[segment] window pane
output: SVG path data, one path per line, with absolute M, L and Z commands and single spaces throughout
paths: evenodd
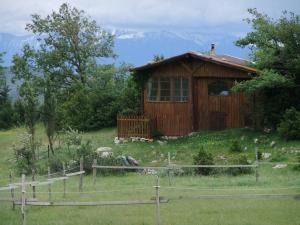
M 173 79 L 173 93 L 172 99 L 175 101 L 187 101 L 188 99 L 188 79 L 186 78 L 178 77 Z
M 189 88 L 189 83 L 187 78 L 182 78 L 182 100 L 180 101 L 186 101 L 188 100 Z
M 152 100 L 153 101 L 157 100 L 158 96 L 157 94 L 158 92 L 158 83 L 157 79 L 150 79 L 148 83 L 148 100 Z
M 228 96 L 230 92 L 229 93 L 229 88 L 226 82 L 222 81 L 215 81 L 217 82 L 210 83 L 208 86 L 208 94 L 212 96 Z
M 160 81 L 160 100 L 163 101 L 169 101 L 171 98 L 171 87 L 170 78 L 161 78 Z
M 173 81 L 173 100 L 176 101 L 181 101 L 181 79 L 180 77 L 178 78 L 174 78 Z

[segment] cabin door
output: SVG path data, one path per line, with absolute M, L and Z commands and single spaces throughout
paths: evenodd
M 213 79 L 199 78 L 195 78 L 193 83 L 194 87 L 193 88 L 193 92 L 194 99 L 193 97 L 194 121 L 194 131 L 209 130 L 221 130 L 227 128 L 228 108 L 230 97 L 225 95 L 227 94 L 225 91 L 220 95 L 212 93 L 209 93 L 209 85 L 213 84 L 217 81 Z M 220 83 L 216 83 L 216 85 L 220 85 Z

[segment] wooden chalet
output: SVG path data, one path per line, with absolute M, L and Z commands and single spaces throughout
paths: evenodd
M 133 68 L 138 76 L 146 76 L 147 80 L 144 85 L 143 100 L 143 118 L 148 118 L 155 122 L 153 128 L 167 136 L 179 136 L 186 135 L 194 131 L 211 130 L 221 130 L 227 128 L 236 128 L 250 125 L 250 119 L 251 113 L 250 104 L 242 93 L 232 93 L 230 90 L 236 81 L 251 79 L 258 72 L 251 66 L 249 61 L 226 55 L 214 55 L 214 45 L 212 45 L 211 54 L 203 54 L 196 52 L 189 52 L 162 60 L 157 62 L 152 62 L 142 66 Z

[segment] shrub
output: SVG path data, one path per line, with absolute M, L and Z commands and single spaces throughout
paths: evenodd
M 35 167 L 36 161 L 34 155 L 40 146 L 40 142 L 36 141 L 32 143 L 31 135 L 27 133 L 23 133 L 18 137 L 19 139 L 19 144 L 13 146 L 15 159 L 16 161 L 16 167 L 17 171 L 21 174 L 22 173 L 30 174 Z
M 286 110 L 280 123 L 277 129 L 280 135 L 286 139 L 287 140 L 299 140 L 300 138 L 300 112 L 296 110 L 297 109 L 293 107 L 291 108 Z
M 194 157 L 194 164 L 197 165 L 212 165 L 214 164 L 213 159 L 213 157 L 211 153 L 205 151 L 202 146 L 199 151 L 197 155 L 195 156 Z M 197 174 L 206 176 L 211 174 L 213 172 L 213 168 L 196 168 L 196 171 L 195 171 Z
M 228 174 L 235 176 L 243 174 L 248 174 L 253 172 L 251 167 L 232 167 L 232 168 L 228 168 L 227 171 Z M 250 165 L 250 164 L 247 159 L 246 155 L 238 155 L 232 159 L 232 164 L 237 165 Z
M 55 155 L 51 155 L 49 158 L 48 162 L 49 168 L 50 166 L 51 173 L 61 171 L 63 170 L 63 163 L 59 157 Z
M 233 140 L 231 143 L 230 147 L 230 151 L 233 152 L 242 152 L 242 148 L 238 140 Z
M 299 152 L 296 157 L 297 159 L 297 161 L 299 164 L 294 165 L 293 168 L 294 170 L 299 171 L 300 171 L 300 156 Z
M 163 133 L 157 130 L 153 130 L 151 133 L 152 138 L 155 139 L 160 139 L 163 135 Z

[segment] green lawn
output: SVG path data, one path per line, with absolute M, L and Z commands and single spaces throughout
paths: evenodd
M 255 183 L 255 175 L 251 174 L 240 176 L 219 175 L 205 177 L 188 175 L 184 176 L 171 176 L 171 186 L 169 186 L 168 178 L 165 173 L 160 173 L 161 195 L 170 202 L 161 205 L 161 224 L 174 225 L 198 225 L 202 224 L 213 225 L 219 224 L 232 225 L 248 224 L 293 225 L 300 224 L 300 172 L 293 170 L 292 165 L 282 169 L 272 169 L 272 165 L 260 165 L 259 170 L 259 181 Z M 242 145 L 248 149 L 243 151 L 252 161 L 254 157 L 254 137 L 263 140 L 258 145 L 259 151 L 271 153 L 274 161 L 278 159 L 288 162 L 295 161 L 295 151 L 300 150 L 300 142 L 286 142 L 280 139 L 276 133 L 264 134 L 244 129 L 236 129 L 219 132 L 207 132 L 176 140 L 169 140 L 164 146 L 156 142 L 150 143 L 127 143 L 119 145 L 114 145 L 115 129 L 104 129 L 96 132 L 85 133 L 83 138 L 92 140 L 95 148 L 102 146 L 112 146 L 115 154 L 129 154 L 141 161 L 143 165 L 161 165 L 166 164 L 167 152 L 171 152 L 172 162 L 190 164 L 200 145 L 212 153 L 216 160 L 221 156 L 230 157 L 234 154 L 229 152 L 228 147 L 233 139 L 239 139 Z M 32 225 L 68 224 L 73 225 L 89 224 L 126 225 L 150 225 L 155 224 L 155 205 L 131 205 L 130 206 L 64 207 L 53 207 L 27 206 L 27 224 Z M 53 192 L 53 201 L 102 201 L 125 200 L 148 200 L 154 197 L 155 193 L 153 187 L 155 179 L 154 175 L 143 175 L 136 173 L 129 173 L 119 176 L 97 176 L 96 188 L 92 186 L 92 176 L 84 176 L 84 193 L 78 195 L 78 177 L 73 177 L 67 181 L 67 189 L 68 193 L 66 199 L 62 199 L 62 181 L 57 182 L 52 186 Z M 7 185 L 7 173 L 13 166 L 13 152 L 11 146 L 17 139 L 18 135 L 23 129 L 19 128 L 0 132 L 0 186 Z M 20 224 L 21 220 L 19 205 L 15 211 L 11 211 L 11 203 L 0 202 L 0 225 Z M 40 201 L 47 201 L 47 186 L 37 188 L 37 196 Z M 44 142 L 45 138 L 41 127 L 38 127 L 39 138 Z M 9 192 L 0 192 L 0 198 L 11 196 Z M 277 142 L 274 148 L 269 147 L 272 141 Z M 31 196 L 31 189 L 29 188 L 26 196 Z M 39 176 L 37 180 L 45 180 L 45 177 Z M 16 194 L 20 196 L 20 190 L 16 189 Z M 154 159 L 157 163 L 151 163 Z

